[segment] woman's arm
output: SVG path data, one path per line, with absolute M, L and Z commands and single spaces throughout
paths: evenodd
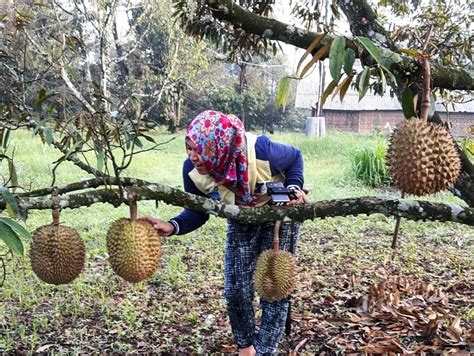
M 209 218 L 208 214 L 203 213 L 188 209 L 184 209 L 179 215 L 169 220 L 169 223 L 173 224 L 174 230 L 171 234 L 182 235 L 194 231 L 205 223 L 206 223 Z M 206 195 L 197 189 L 194 183 L 189 176 L 189 173 L 194 167 L 190 160 L 186 159 L 183 165 L 183 170 L 182 172 L 183 176 L 184 190 L 189 193 L 206 197 Z

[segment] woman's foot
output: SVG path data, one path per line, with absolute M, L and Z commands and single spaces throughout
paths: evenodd
M 256 352 L 252 344 L 251 346 L 248 347 L 243 349 L 239 349 L 239 351 L 238 355 L 241 356 L 254 356 Z

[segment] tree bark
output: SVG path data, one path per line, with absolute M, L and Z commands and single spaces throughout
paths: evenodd
M 242 222 L 251 223 L 257 223 L 280 220 L 286 216 L 294 220 L 303 221 L 329 217 L 379 213 L 388 216 L 402 217 L 411 220 L 418 220 L 449 221 L 474 226 L 474 208 L 421 201 L 411 201 L 395 198 L 366 197 L 314 202 L 305 205 L 281 207 L 268 206 L 259 208 L 240 207 L 233 205 L 222 204 L 218 201 L 187 193 L 172 187 L 131 178 L 124 178 L 119 182 L 124 186 L 133 186 L 138 200 L 160 200 L 167 203 Z M 118 189 L 92 189 L 85 192 L 70 194 L 66 193 L 88 188 L 96 188 L 104 184 L 99 178 L 74 183 L 57 187 L 60 197 L 60 208 L 75 208 L 91 206 L 96 203 L 109 203 L 116 207 L 123 203 Z M 39 194 L 51 194 L 51 188 L 30 192 L 29 197 L 25 194 L 17 195 L 19 199 L 18 204 L 21 210 L 42 209 L 52 209 L 52 201 L 50 196 L 39 196 Z M 6 203 L 0 199 L 0 210 L 6 210 Z M 110 185 L 117 185 L 118 181 L 111 177 Z

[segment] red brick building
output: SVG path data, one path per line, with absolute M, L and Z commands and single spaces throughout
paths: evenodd
M 342 131 L 347 131 L 364 133 L 383 132 L 387 133 L 404 119 L 403 114 L 401 110 L 362 110 L 358 111 L 352 110 L 328 109 L 324 109 L 322 114 L 325 118 L 326 126 L 327 131 L 337 130 Z M 455 136 L 467 136 L 469 127 L 474 124 L 474 113 L 470 112 L 455 112 L 451 113 L 441 112 L 439 113 L 443 120 L 449 119 L 452 125 L 451 133 Z
M 374 96 L 369 92 L 359 101 L 358 93 L 351 87 L 341 103 L 337 94 L 332 101 L 330 95 L 319 115 L 325 117 L 326 131 L 336 130 L 365 133 L 380 132 L 388 133 L 399 123 L 405 119 L 400 104 L 397 99 L 388 95 L 382 96 Z M 455 136 L 469 136 L 469 127 L 474 125 L 474 101 L 462 104 L 449 105 L 447 110 L 445 106 L 437 103 L 435 108 L 443 120 L 449 120 L 452 125 L 451 133 Z M 295 104 L 295 107 L 308 109 L 308 117 L 316 116 L 316 104 L 318 100 L 320 88 L 318 82 L 318 75 L 316 73 L 298 82 Z M 331 77 L 328 72 L 326 78 Z

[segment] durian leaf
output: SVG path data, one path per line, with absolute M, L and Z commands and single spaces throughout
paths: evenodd
M 2 142 L 2 146 L 4 150 L 6 150 L 8 146 L 9 141 L 11 133 L 11 131 L 10 129 L 6 129 L 5 133 L 1 136 L 3 136 Z
M 408 87 L 402 92 L 401 96 L 401 100 L 402 108 L 404 116 L 408 119 L 415 116 L 413 94 L 410 88 Z
M 329 57 L 329 67 L 332 78 L 337 82 L 341 76 L 341 69 L 343 65 L 344 61 L 345 51 L 345 38 L 342 36 L 337 36 L 333 41 L 330 48 Z
M 422 53 L 422 52 L 418 50 L 404 49 L 399 49 L 398 52 L 407 54 L 413 57 L 419 57 Z
M 311 61 L 306 64 L 301 73 L 299 76 L 300 79 L 302 79 L 308 71 L 308 70 L 312 68 L 315 63 L 328 52 L 331 45 L 332 44 L 328 43 L 318 50 L 311 60 Z
M 24 255 L 24 249 L 23 244 L 16 232 L 3 222 L 3 217 L 1 221 L 0 219 L 0 239 L 4 241 L 4 242 L 7 246 L 12 252 L 20 255 Z
M 7 225 L 20 237 L 29 242 L 33 241 L 32 240 L 32 236 L 31 235 L 22 225 L 11 219 L 0 217 L 0 222 L 2 222 Z
M 360 78 L 359 83 L 359 101 L 364 97 L 368 89 L 370 74 L 369 69 L 370 71 L 369 67 L 366 67 L 363 71 Z
M 380 66 L 387 75 L 388 73 L 388 75 L 393 83 L 396 84 L 397 84 L 397 80 L 393 73 L 388 69 L 390 67 L 383 64 L 380 65 Z M 383 60 L 382 61 L 383 63 Z
M 379 63 L 382 57 L 380 52 L 378 48 L 376 46 L 369 38 L 361 36 L 358 36 L 357 39 L 369 53 L 375 60 Z
M 340 101 L 342 102 L 347 91 L 352 81 L 353 77 L 353 75 L 351 74 L 341 83 L 340 88 L 339 94 L 340 96 Z
M 333 80 L 327 87 L 323 93 L 323 94 L 321 97 L 321 108 L 322 108 L 327 98 L 333 91 L 336 87 L 338 83 L 337 81 Z
M 19 212 L 17 201 L 13 194 L 5 187 L 1 187 L 0 185 L 0 193 L 8 206 L 10 206 L 14 213 L 17 214 L 18 214 L 18 210 Z
M 105 154 L 103 150 L 99 150 L 97 157 L 97 170 L 102 173 L 103 173 L 105 157 Z
M 51 145 L 53 141 L 53 136 L 51 128 L 47 128 L 49 127 L 45 128 L 44 127 L 43 133 L 44 131 L 44 137 L 47 144 L 48 142 L 48 145 Z
M 324 38 L 326 36 L 326 32 L 322 34 L 318 35 L 315 39 L 306 50 L 305 52 L 299 61 L 297 66 L 296 73 L 298 73 L 301 65 L 306 58 L 313 50 Z
M 278 108 L 282 107 L 283 111 L 285 108 L 288 100 L 289 94 L 290 82 L 291 78 L 289 76 L 285 76 L 279 81 L 278 85 L 278 89 L 276 99 L 276 104 L 277 108 Z
M 8 162 L 9 173 L 11 184 L 13 187 L 17 187 L 19 185 L 18 180 L 18 178 L 15 166 L 12 159 L 9 159 Z
M 353 67 L 353 65 L 355 61 L 355 53 L 353 49 L 349 48 L 348 47 L 345 51 L 344 62 L 344 71 L 348 76 L 351 75 Z

